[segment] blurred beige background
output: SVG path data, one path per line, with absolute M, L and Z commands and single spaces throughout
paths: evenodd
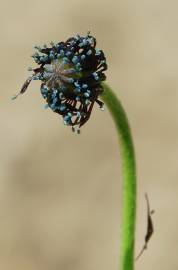
M 114 270 L 118 269 L 118 259 L 121 203 L 121 176 L 116 134 L 108 111 L 102 112 L 96 107 L 89 122 L 83 127 L 81 136 L 73 135 L 71 130 L 62 124 L 62 119 L 48 110 L 43 109 L 44 102 L 39 91 L 40 82 L 32 82 L 27 93 L 13 102 L 10 99 L 20 88 L 28 75 L 27 67 L 34 64 L 30 56 L 33 52 L 33 45 L 65 40 L 77 33 L 84 35 L 89 29 L 98 41 L 98 47 L 104 50 L 108 61 L 107 79 L 121 99 L 128 114 L 132 128 L 136 148 L 138 172 L 138 206 L 136 250 L 137 254 L 143 244 L 146 227 L 146 209 L 144 191 L 148 193 L 152 207 L 156 210 L 154 217 L 155 233 L 150 241 L 148 249 L 136 264 L 136 270 L 158 269 L 167 270 L 178 269 L 177 251 L 178 247 L 178 210 L 178 147 L 177 143 L 178 133 L 178 35 L 177 31 L 178 19 L 177 13 L 178 4 L 176 0 L 165 1 L 153 0 L 122 1 L 80 0 L 36 0 L 26 1 L 19 0 L 9 1 L 1 0 L 0 17 L 1 48 L 0 83 L 1 90 L 0 107 L 1 139 L 0 164 L 0 269 L 5 270 Z

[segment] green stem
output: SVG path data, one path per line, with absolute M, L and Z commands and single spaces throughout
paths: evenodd
M 108 108 L 115 123 L 119 139 L 122 167 L 123 184 L 122 191 L 123 189 L 122 200 L 123 205 L 122 208 L 122 213 L 121 236 L 120 263 L 120 270 L 134 270 L 134 249 L 135 231 L 136 209 L 136 168 L 135 161 L 134 148 L 130 129 L 127 117 L 125 112 L 120 102 L 109 86 L 103 82 L 104 91 L 101 97 Z

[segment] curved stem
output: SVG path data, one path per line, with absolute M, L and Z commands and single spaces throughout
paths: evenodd
M 134 148 L 130 129 L 127 117 L 125 112 L 120 102 L 109 86 L 103 82 L 104 93 L 100 96 L 108 108 L 115 123 L 116 129 L 118 134 L 120 147 L 122 167 L 123 184 L 122 188 L 123 192 L 122 197 L 122 213 L 121 236 L 120 259 L 120 270 L 134 270 L 134 247 L 135 231 L 136 209 L 136 168 L 135 161 Z

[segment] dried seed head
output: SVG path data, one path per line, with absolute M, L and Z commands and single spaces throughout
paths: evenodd
M 87 122 L 90 116 L 94 103 L 97 102 L 102 109 L 104 104 L 98 100 L 98 96 L 102 93 L 103 89 L 101 84 L 106 78 L 104 72 L 107 68 L 106 60 L 103 51 L 96 49 L 96 39 L 88 33 L 85 37 L 77 36 L 70 38 L 65 42 L 56 43 L 51 42 L 51 47 L 43 46 L 44 47 L 35 46 L 37 52 L 32 56 L 39 67 L 35 69 L 31 69 L 33 73 L 26 81 L 22 87 L 20 93 L 13 98 L 15 98 L 26 91 L 28 86 L 32 80 L 42 80 L 41 89 L 41 94 L 46 101 L 48 106 L 55 112 L 62 115 L 64 124 L 71 126 L 75 130 L 74 126 L 80 127 Z

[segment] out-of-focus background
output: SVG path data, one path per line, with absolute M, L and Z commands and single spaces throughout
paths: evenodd
M 118 258 L 120 235 L 121 190 L 121 173 L 116 134 L 108 111 L 102 112 L 96 107 L 89 122 L 83 127 L 81 135 L 73 134 L 70 129 L 64 126 L 60 117 L 49 110 L 43 110 L 44 101 L 39 90 L 40 82 L 32 82 L 27 92 L 15 101 L 11 101 L 11 97 L 18 91 L 28 75 L 27 68 L 34 63 L 30 57 L 35 44 L 43 44 L 52 41 L 62 41 L 78 33 L 84 36 L 89 29 L 93 35 L 97 37 L 98 47 L 104 50 L 108 63 L 107 80 L 113 87 L 122 101 L 127 112 L 131 125 L 136 148 L 138 172 L 138 200 L 136 254 L 143 245 L 146 228 L 146 208 L 144 192 L 148 193 L 151 205 L 155 209 L 154 220 L 155 232 L 149 244 L 148 249 L 136 264 L 136 270 L 159 269 L 178 269 L 178 235 L 177 231 L 178 223 L 178 117 L 178 34 L 177 30 L 178 20 L 177 14 L 178 4 L 176 0 L 165 1 L 155 0 L 119 1 L 85 0 L 33 0 L 29 1 L 19 0 L 9 1 L 1 0 L 0 17 L 0 31 L 1 35 L 0 52 L 0 86 L 1 90 L 0 113 L 1 130 L 0 135 L 1 146 L 0 157 L 0 268 L 4 270 L 114 270 L 118 269 Z

